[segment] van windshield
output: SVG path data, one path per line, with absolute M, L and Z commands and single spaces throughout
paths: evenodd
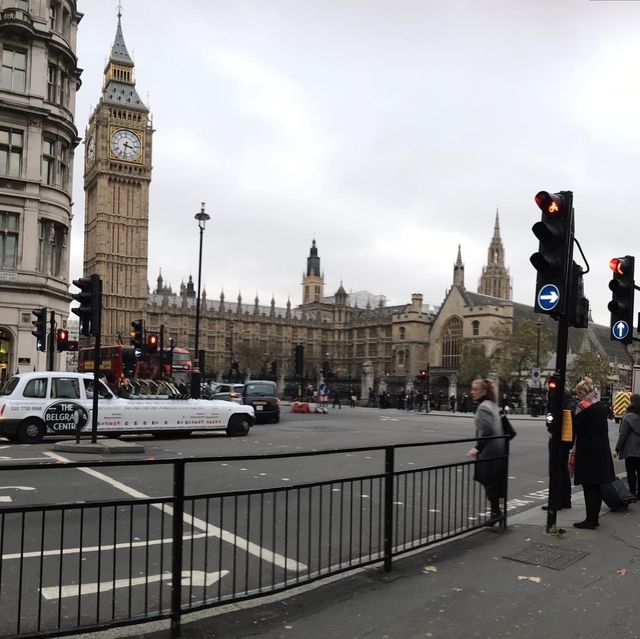
M 276 395 L 275 386 L 271 384 L 260 383 L 252 384 L 250 383 L 245 385 L 244 394 L 245 395 L 272 396 Z

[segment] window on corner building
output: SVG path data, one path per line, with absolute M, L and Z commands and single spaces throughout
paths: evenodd
M 406 333 L 405 327 L 400 327 L 399 332 L 399 338 L 400 340 L 404 340 L 405 338 L 405 331 Z
M 0 211 L 0 268 L 16 269 L 17 265 L 17 259 L 19 230 L 19 215 L 15 213 Z
M 447 322 L 443 328 L 441 336 L 442 350 L 442 367 L 457 369 L 459 367 L 460 359 L 461 342 L 462 334 L 462 321 L 456 317 L 452 317 Z
M 67 228 L 63 225 L 51 220 L 41 219 L 39 223 L 39 262 L 38 267 L 40 272 L 53 276 L 58 277 L 62 274 L 62 269 L 66 247 L 67 233 Z
M 20 130 L 2 127 L 0 127 L 0 175 L 12 177 L 20 177 L 22 169 L 23 143 L 23 132 Z
M 70 101 L 70 87 L 69 76 L 66 71 L 53 62 L 48 63 L 47 88 L 47 97 L 48 101 L 62 106 L 68 109 Z
M 65 140 L 53 138 L 45 136 L 42 145 L 42 182 L 48 185 L 64 189 L 68 189 L 69 185 L 69 145 Z
M 472 322 L 472 332 L 473 336 L 478 336 L 479 334 L 479 326 L 480 324 L 478 320 Z
M 2 50 L 2 64 L 0 76 L 0 89 L 18 92 L 24 92 L 26 87 L 26 71 L 27 55 L 25 51 L 20 49 L 4 46 Z

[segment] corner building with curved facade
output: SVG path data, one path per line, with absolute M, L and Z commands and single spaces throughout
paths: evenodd
M 0 347 L 0 380 L 13 373 L 46 369 L 47 354 L 36 350 L 36 341 L 32 333 L 33 309 L 47 307 L 47 330 L 53 312 L 54 328 L 66 328 L 69 312 L 69 243 L 72 215 L 72 179 L 74 151 L 79 139 L 74 122 L 76 92 L 80 86 L 80 75 L 76 55 L 76 37 L 81 15 L 74 0 L 3 0 L 0 4 Z M 55 352 L 56 367 L 63 367 L 63 356 Z

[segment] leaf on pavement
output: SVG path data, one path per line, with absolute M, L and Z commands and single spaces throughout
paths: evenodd
M 540 577 L 530 576 L 518 576 L 518 580 L 526 580 L 531 581 L 535 583 L 540 583 L 541 579 Z
M 423 568 L 423 572 L 425 573 L 432 572 L 437 572 L 438 570 L 439 569 L 435 566 L 431 565 L 428 565 Z

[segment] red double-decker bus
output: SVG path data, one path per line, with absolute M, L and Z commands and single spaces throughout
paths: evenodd
M 192 370 L 191 356 L 188 350 L 180 348 L 165 348 L 164 362 L 161 366 L 161 356 L 160 352 L 149 354 L 144 352 L 140 357 L 136 357 L 134 347 L 121 345 L 101 347 L 100 354 L 99 375 L 105 375 L 110 386 L 116 388 L 120 380 L 125 377 L 132 379 L 158 379 L 171 377 L 177 382 L 189 383 Z M 78 372 L 93 372 L 95 367 L 94 362 L 94 347 L 81 348 L 78 357 Z

